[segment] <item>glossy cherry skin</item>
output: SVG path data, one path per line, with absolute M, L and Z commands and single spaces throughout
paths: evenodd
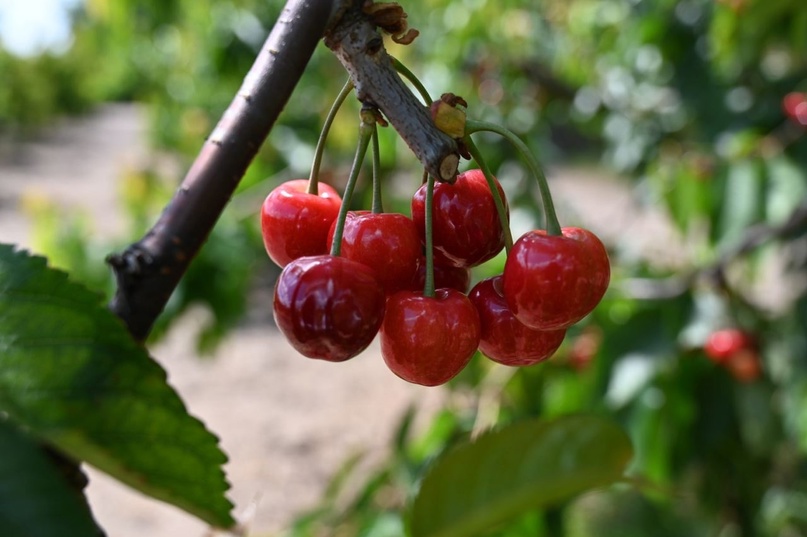
M 529 328 L 518 321 L 508 307 L 501 290 L 501 275 L 479 281 L 468 295 L 479 315 L 481 330 L 479 348 L 488 358 L 504 365 L 513 366 L 528 366 L 544 361 L 555 353 L 563 341 L 566 333 L 565 329 L 545 331 Z
M 717 330 L 710 334 L 704 346 L 704 353 L 716 363 L 723 363 L 739 352 L 745 349 L 753 349 L 754 345 L 751 336 L 744 331 L 737 328 L 726 328 Z
M 577 322 L 593 310 L 603 297 L 610 280 L 610 267 L 607 253 L 601 241 L 591 232 L 582 228 L 568 227 L 562 229 L 562 235 L 549 237 L 543 229 L 529 232 L 518 239 L 508 255 L 503 274 L 503 293 L 511 310 L 518 320 L 529 327 L 544 330 L 555 330 L 567 328 Z
M 461 173 L 453 184 L 437 183 L 434 188 L 433 221 L 433 237 L 435 264 L 459 267 L 474 267 L 494 257 L 504 246 L 504 231 L 500 223 L 492 194 L 481 170 L 474 169 Z M 412 217 L 425 244 L 425 211 L 426 185 L 422 185 L 415 194 L 412 200 Z M 507 208 L 507 203 L 503 190 L 497 181 L 496 186 Z
M 368 211 L 348 211 L 342 238 L 340 255 L 369 266 L 375 273 L 377 279 L 387 294 L 408 288 L 416 274 L 422 249 L 421 243 L 414 222 L 405 215 L 394 213 L 372 213 Z M 336 222 L 329 231 L 328 243 L 332 242 Z
M 298 179 L 283 183 L 270 192 L 263 202 L 261 213 L 261 226 L 264 245 L 270 258 L 281 267 L 300 257 L 326 254 L 330 251 L 327 236 L 330 227 L 337 217 L 341 204 L 341 199 L 335 188 L 320 182 L 318 186 L 318 195 L 307 194 L 308 180 Z
M 434 288 L 448 288 L 455 289 L 466 294 L 470 287 L 471 277 L 471 273 L 469 268 L 434 265 Z M 419 260 L 416 275 L 408 289 L 422 292 L 425 284 L 426 268 L 425 256 L 421 256 Z
M 341 257 L 325 255 L 299 258 L 286 265 L 276 283 L 274 294 L 274 316 L 277 326 L 296 350 L 305 356 L 335 362 L 344 361 L 360 353 L 372 342 L 382 323 L 385 307 L 385 295 L 372 270 L 360 263 Z
M 446 383 L 463 369 L 474 355 L 479 343 L 480 328 L 478 314 L 466 295 L 452 289 L 438 289 L 433 297 L 425 297 L 419 292 L 401 291 L 388 298 L 386 312 L 380 333 L 381 348 L 383 359 L 392 372 L 406 381 L 427 386 L 434 386 Z

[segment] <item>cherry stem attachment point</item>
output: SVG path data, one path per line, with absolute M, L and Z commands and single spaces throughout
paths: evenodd
M 381 186 L 381 179 L 380 177 L 381 171 L 380 152 L 378 130 L 377 125 L 374 125 L 372 137 L 372 184 L 373 188 L 372 195 L 372 213 L 378 214 L 383 212 L 383 208 Z
M 429 175 L 426 182 L 427 188 L 425 203 L 425 257 L 426 261 L 425 278 L 423 296 L 431 298 L 435 297 L 434 265 L 433 242 L 433 200 L 435 180 L 433 176 Z
M 495 180 L 479 149 L 471 138 L 470 134 L 466 134 L 463 141 L 469 152 L 480 168 L 487 182 L 495 204 L 500 223 L 504 232 L 505 244 L 505 249 L 508 255 L 513 245 L 512 234 L 509 225 L 509 221 L 506 209 Z
M 318 179 L 326 140 L 335 117 L 347 97 L 354 87 L 353 81 L 349 78 L 337 96 L 324 122 L 316 147 L 308 184 L 307 193 L 315 195 L 318 195 Z
M 468 119 L 466 123 L 466 140 L 473 133 L 483 131 L 493 132 L 502 136 L 515 146 L 526 162 L 531 171 L 536 177 L 544 211 L 546 231 L 548 235 L 561 235 L 562 233 L 547 180 L 542 168 L 535 157 L 526 145 L 515 133 L 501 126 L 487 122 Z M 469 146 L 475 161 L 475 156 Z
M 361 112 L 361 121 L 359 129 L 359 140 L 349 177 L 346 184 L 339 212 L 337 217 L 333 240 L 330 252 L 331 256 L 339 256 L 341 252 L 341 245 L 345 223 L 353 194 L 375 126 L 375 116 L 373 110 L 363 108 Z
M 426 106 L 429 106 L 433 100 L 423 84 L 411 70 L 410 70 L 401 62 L 397 58 L 390 56 L 394 68 L 416 88 L 424 100 Z

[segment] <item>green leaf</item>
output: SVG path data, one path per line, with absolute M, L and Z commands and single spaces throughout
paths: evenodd
M 720 223 L 720 245 L 729 245 L 739 240 L 746 228 L 751 225 L 759 222 L 763 219 L 765 206 L 765 189 L 766 179 L 764 167 L 759 159 L 748 159 L 733 164 L 728 171 L 725 188 L 723 195 L 723 210 Z
M 807 196 L 807 178 L 802 166 L 785 156 L 779 156 L 765 161 L 769 180 L 769 186 L 767 191 L 766 210 L 766 221 L 776 224 L 780 224 L 786 221 Z
M 0 411 L 73 458 L 90 464 L 152 497 L 171 503 L 216 526 L 229 527 L 235 522 L 229 513 L 233 505 L 223 496 L 228 487 L 221 465 L 227 460 L 216 439 L 199 420 L 190 416 L 178 395 L 167 383 L 165 371 L 132 339 L 119 319 L 100 304 L 98 296 L 79 285 L 69 281 L 65 273 L 47 267 L 45 259 L 14 251 L 11 245 L 0 245 Z
M 98 532 L 88 507 L 79 492 L 71 489 L 65 478 L 40 445 L 5 420 L 0 419 L 0 535 L 7 537 L 47 537 L 57 535 L 61 537 L 97 537 Z
M 671 178 L 672 186 L 667 195 L 667 203 L 670 213 L 679 229 L 686 233 L 690 232 L 708 218 L 711 206 L 711 185 L 709 180 L 703 177 L 695 162 L 684 162 L 671 172 Z
M 565 417 L 550 421 L 532 420 L 517 423 L 487 434 L 470 443 L 462 445 L 439 460 L 425 478 L 412 506 L 411 529 L 413 537 L 461 537 L 475 535 L 529 510 L 540 509 L 592 488 L 610 484 L 621 477 L 632 454 L 630 441 L 625 433 L 611 422 L 598 417 L 578 415 Z

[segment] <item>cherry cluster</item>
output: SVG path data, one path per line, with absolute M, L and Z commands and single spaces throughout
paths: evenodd
M 262 205 L 261 224 L 266 253 L 283 269 L 275 287 L 273 308 L 276 324 L 295 349 L 304 356 L 336 362 L 348 360 L 362 352 L 379 333 L 383 360 L 396 375 L 409 382 L 430 386 L 446 383 L 465 367 L 477 349 L 496 362 L 512 366 L 532 365 L 551 357 L 562 343 L 567 329 L 594 309 L 605 293 L 611 275 L 607 252 L 598 238 L 586 229 L 567 227 L 552 233 L 542 230 L 530 231 L 510 246 L 506 197 L 498 181 L 477 168 L 461 173 L 453 183 L 425 182 L 411 200 L 411 216 L 377 211 L 346 211 L 337 192 L 326 184 L 295 179 L 279 186 L 269 194 Z M 506 245 L 509 250 L 503 273 L 477 283 L 469 293 L 470 269 L 496 256 Z

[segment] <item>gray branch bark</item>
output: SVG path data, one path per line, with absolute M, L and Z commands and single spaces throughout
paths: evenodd
M 421 104 L 403 82 L 394 68 L 384 47 L 382 38 L 374 26 L 363 13 L 360 0 L 350 8 L 331 31 L 325 37 L 325 42 L 341 62 L 353 80 L 359 100 L 364 104 L 379 108 L 432 176 L 444 181 L 452 181 L 457 173 L 459 158 L 456 141 L 436 128 L 426 107 Z

